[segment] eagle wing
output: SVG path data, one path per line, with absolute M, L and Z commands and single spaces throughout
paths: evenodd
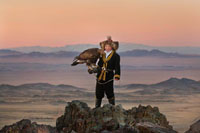
M 98 59 L 100 55 L 98 51 L 100 49 L 96 48 L 92 48 L 88 49 L 84 51 L 79 55 L 79 59 L 82 60 L 95 60 L 96 59 L 97 60 Z
M 78 64 L 81 64 L 86 63 L 87 65 L 94 64 L 95 64 L 97 60 L 100 56 L 100 53 L 97 51 L 100 49 L 96 48 L 92 48 L 88 49 L 84 51 L 81 53 L 80 54 L 80 55 L 75 57 L 75 59 L 74 59 L 72 64 L 70 65 L 74 66 Z

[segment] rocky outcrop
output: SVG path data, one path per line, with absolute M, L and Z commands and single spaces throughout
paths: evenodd
M 189 130 L 184 133 L 200 133 L 200 120 L 198 120 L 198 121 L 191 125 Z
M 160 113 L 158 107 L 151 107 L 150 105 L 146 106 L 139 105 L 138 107 L 134 107 L 128 110 L 123 109 L 121 105 L 116 105 L 114 106 L 110 104 L 106 104 L 99 108 L 91 108 L 85 103 L 80 101 L 74 100 L 76 101 L 68 102 L 63 115 L 56 119 L 56 127 L 52 127 L 48 125 L 39 125 L 35 122 L 31 123 L 31 121 L 24 119 L 12 125 L 3 127 L 0 132 L 7 133 L 11 132 L 40 133 L 112 133 L 169 133 L 177 133 L 172 127 L 169 123 L 164 115 Z
M 22 120 L 13 124 L 14 125 L 4 126 L 0 131 L 0 133 L 58 133 L 55 127 L 53 127 L 49 125 L 39 125 L 35 122 L 30 123 L 32 122 L 31 121 L 27 119 L 22 119 Z
M 73 102 L 69 102 L 65 109 L 65 113 L 60 117 L 57 119 L 56 123 L 56 127 L 59 132 L 69 133 L 73 131 L 80 133 L 89 133 L 94 132 L 101 133 L 107 133 L 111 132 L 120 133 L 122 132 L 125 133 L 176 133 L 170 125 L 165 116 L 159 112 L 159 108 L 155 107 L 154 108 L 149 105 L 147 106 L 143 106 L 139 105 L 138 107 L 134 107 L 131 109 L 127 110 L 123 109 L 121 105 L 118 105 L 114 106 L 110 104 L 105 104 L 103 107 L 90 109 L 87 104 L 79 101 L 71 101 Z

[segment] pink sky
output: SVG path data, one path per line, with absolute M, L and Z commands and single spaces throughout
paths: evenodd
M 127 42 L 138 43 L 155 46 L 200 46 L 200 0 L 35 0 L 31 1 L 25 0 L 0 0 L 0 48 L 7 48 L 23 46 L 35 46 L 35 45 L 56 47 L 57 46 L 63 46 L 68 44 L 87 43 L 94 43 L 96 44 L 105 39 L 107 35 L 112 35 L 113 40 L 117 40 L 120 42 Z

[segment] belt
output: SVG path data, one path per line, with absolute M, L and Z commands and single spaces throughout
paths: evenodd
M 107 72 L 113 72 L 113 70 L 111 69 L 106 69 Z
M 102 70 L 100 75 L 98 79 L 100 81 L 102 78 L 105 82 L 106 77 L 106 73 L 109 72 L 113 72 L 113 70 L 111 69 L 106 69 L 107 65 L 107 63 L 106 63 L 104 64 L 103 65 Z
M 100 69 L 107 72 L 113 72 L 113 69 L 107 69 L 103 67 Z

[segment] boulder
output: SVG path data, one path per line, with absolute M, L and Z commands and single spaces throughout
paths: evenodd
M 191 125 L 189 130 L 184 133 L 200 133 L 200 120 L 198 120 L 198 121 Z
M 58 133 L 55 127 L 53 127 L 49 125 L 39 125 L 35 122 L 32 122 L 28 119 L 23 119 L 13 124 L 8 126 L 4 126 L 0 131 L 0 133 Z

